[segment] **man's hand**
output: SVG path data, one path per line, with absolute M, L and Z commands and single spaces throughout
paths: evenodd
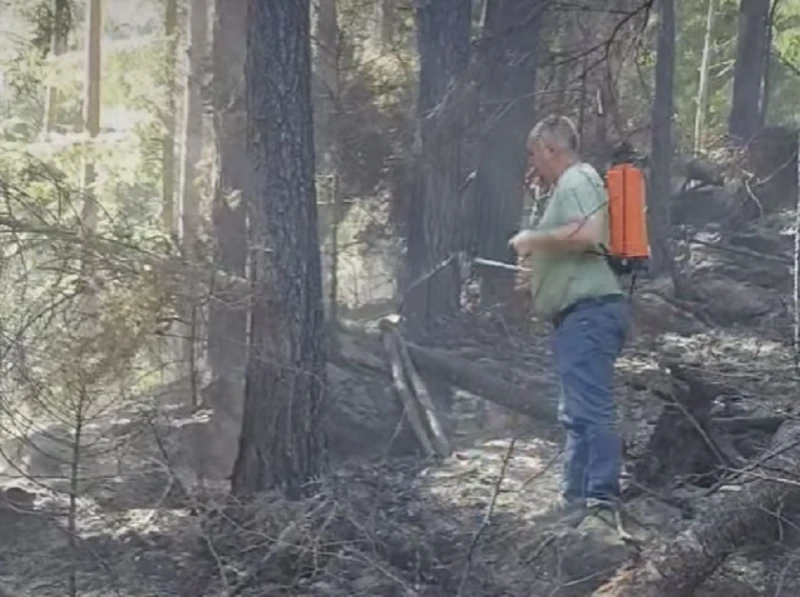
M 531 255 L 534 249 L 534 241 L 537 235 L 533 230 L 523 230 L 516 234 L 509 240 L 509 244 L 514 250 L 519 258 L 523 259 Z
M 530 278 L 531 272 L 528 268 L 524 257 L 517 257 L 517 265 L 520 269 L 515 273 L 515 279 L 514 290 L 520 292 L 528 290 L 530 285 Z

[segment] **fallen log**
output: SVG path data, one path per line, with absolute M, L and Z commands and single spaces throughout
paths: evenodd
M 711 419 L 713 426 L 722 431 L 729 433 L 738 433 L 752 431 L 758 431 L 768 433 L 775 433 L 778 428 L 788 419 L 782 416 L 755 416 L 753 417 L 715 417 Z
M 511 410 L 531 417 L 540 421 L 557 422 L 557 413 L 554 402 L 549 399 L 552 391 L 548 384 L 533 380 L 524 385 L 513 384 L 486 372 L 482 367 L 464 359 L 450 355 L 441 350 L 424 347 L 410 343 L 406 343 L 410 355 L 415 364 L 421 371 L 436 375 L 452 384 L 480 397 Z
M 529 378 L 519 384 L 509 382 L 486 371 L 484 367 L 439 349 L 428 348 L 409 342 L 403 342 L 415 366 L 423 374 L 436 377 L 479 397 L 519 413 L 547 423 L 557 423 L 557 409 L 553 394 L 553 387 L 544 380 Z M 389 374 L 385 360 L 377 356 L 383 353 L 378 330 L 372 330 L 349 323 L 340 328 L 339 357 Z
M 800 484 L 785 481 L 797 476 L 800 459 L 800 423 L 791 420 L 780 427 L 771 444 L 772 458 L 768 459 L 769 472 L 758 480 L 742 485 L 739 491 L 729 493 L 723 501 L 676 537 L 664 539 L 645 549 L 635 564 L 622 569 L 617 575 L 592 594 L 592 597 L 689 597 L 734 552 L 744 546 L 765 538 L 765 533 L 774 534 L 777 521 L 775 511 L 800 503 Z

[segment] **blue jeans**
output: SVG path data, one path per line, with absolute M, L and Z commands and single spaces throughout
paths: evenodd
M 619 479 L 622 455 L 622 441 L 616 429 L 613 390 L 614 364 L 623 347 L 629 327 L 629 306 L 626 298 L 613 302 L 585 303 L 567 314 L 557 326 L 553 335 L 553 349 L 561 390 L 559 405 L 559 420 L 566 431 L 565 461 L 563 470 L 562 495 L 568 501 L 591 498 L 607 501 L 620 499 Z

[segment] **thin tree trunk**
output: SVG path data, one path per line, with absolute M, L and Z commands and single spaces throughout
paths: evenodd
M 324 327 L 316 198 L 314 180 L 315 170 L 311 88 L 310 0 L 250 0 L 248 6 L 248 37 L 246 67 L 248 118 L 248 152 L 253 173 L 251 200 L 253 297 L 250 328 L 250 354 L 247 368 L 243 425 L 239 451 L 232 477 L 232 491 L 239 496 L 277 486 L 290 498 L 301 497 L 326 466 L 326 436 L 323 422 L 326 386 Z
M 341 193 L 335 131 L 335 124 L 337 119 L 339 98 L 340 53 L 337 0 L 314 0 L 312 4 L 316 41 L 313 73 L 314 93 L 315 158 L 318 172 L 331 182 L 330 203 L 327 207 L 327 218 L 323 218 L 323 226 L 330 224 L 329 230 L 323 230 L 323 238 L 330 237 L 331 244 L 328 263 L 329 305 L 328 315 L 332 321 L 337 317 L 338 273 L 338 226 L 343 215 L 340 204 Z
M 95 148 L 93 143 L 100 131 L 101 47 L 103 25 L 102 0 L 88 0 L 86 18 L 85 76 L 83 106 L 83 130 L 88 136 L 88 154 L 84 158 L 82 188 L 84 197 L 81 216 L 81 236 L 85 243 L 81 265 L 84 317 L 80 332 L 90 336 L 94 334 L 95 314 L 97 310 L 97 296 L 93 276 L 92 253 L 90 249 L 92 238 L 96 234 L 98 213 L 98 199 L 95 187 L 96 175 L 93 152 Z M 86 386 L 78 388 L 79 395 L 75 415 L 75 429 L 71 469 L 68 520 L 70 550 L 75 551 L 77 495 L 81 437 L 84 425 Z M 69 597 L 77 597 L 77 564 L 73 563 L 70 568 L 69 583 Z
M 102 11 L 102 0 L 89 0 L 86 19 L 88 32 L 85 52 L 86 60 L 83 106 L 83 130 L 88 136 L 88 144 L 89 154 L 84 159 L 82 182 L 84 201 L 82 209 L 82 225 L 85 237 L 93 235 L 96 229 L 98 213 L 95 185 L 96 181 L 96 173 L 94 159 L 92 154 L 94 150 L 93 143 L 100 131 L 101 49 L 102 27 L 103 16 Z
M 771 78 L 770 74 L 775 15 L 781 0 L 772 0 L 772 4 L 767 21 L 767 26 L 766 39 L 764 51 L 764 70 L 759 124 L 763 128 L 767 122 L 770 104 Z
M 412 280 L 425 276 L 440 267 L 443 261 L 451 263 L 441 274 L 430 278 L 432 283 L 419 284 L 406 303 L 409 326 L 416 333 L 424 333 L 436 319 L 454 314 L 460 306 L 460 282 L 457 264 L 449 258 L 463 246 L 464 223 L 461 219 L 462 149 L 466 117 L 463 101 L 463 76 L 468 65 L 471 24 L 471 3 L 460 0 L 419 0 L 416 5 L 417 38 L 420 61 L 420 79 L 417 109 L 419 124 L 419 150 L 417 176 L 409 210 L 407 269 Z
M 480 143 L 477 177 L 478 197 L 472 234 L 478 255 L 492 260 L 513 261 L 513 255 L 508 246 L 508 239 L 519 229 L 525 193 L 524 178 L 526 163 L 526 139 L 536 120 L 536 92 L 539 36 L 545 3 L 519 0 L 489 0 L 486 8 L 484 37 L 487 41 L 482 57 L 482 72 L 486 74 L 482 84 L 484 112 L 481 122 L 487 130 Z M 481 300 L 491 303 L 509 298 L 511 290 L 510 277 L 505 276 L 501 279 L 486 278 L 481 288 Z
M 215 15 L 213 37 L 213 117 L 216 167 L 211 212 L 216 264 L 223 272 L 242 278 L 246 275 L 247 251 L 247 227 L 244 195 L 247 188 L 248 170 L 244 69 L 247 33 L 247 0 L 215 0 Z M 212 375 L 208 396 L 215 416 L 231 412 L 239 425 L 243 400 L 238 383 L 244 377 L 247 358 L 247 300 L 227 296 L 214 288 L 209 308 L 208 337 L 208 364 Z
M 675 23 L 674 0 L 659 0 L 660 17 L 657 44 L 655 95 L 652 111 L 652 130 L 651 149 L 652 163 L 649 198 L 650 225 L 655 234 L 653 250 L 654 264 L 656 271 L 662 271 L 671 266 L 671 258 L 669 248 L 669 236 L 670 224 L 669 211 L 672 147 L 672 122 L 674 106 L 673 94 L 674 86 L 675 51 Z
M 317 168 L 321 173 L 328 174 L 335 172 L 335 142 L 333 128 L 336 116 L 339 82 L 339 33 L 337 11 L 337 0 L 315 0 L 315 46 L 316 52 L 314 68 L 315 93 L 314 112 L 315 137 Z
M 795 369 L 800 371 L 800 131 L 797 136 L 796 159 L 797 181 L 798 179 L 796 205 L 794 239 L 793 292 L 794 321 L 793 332 L 793 348 Z
M 196 182 L 196 167 L 202 155 L 203 135 L 202 105 L 203 99 L 203 73 L 207 39 L 207 0 L 191 0 L 189 8 L 188 71 L 185 90 L 184 113 L 184 134 L 182 168 L 180 183 L 180 207 L 179 234 L 184 254 L 190 259 L 195 258 L 197 235 L 199 224 L 199 194 Z M 183 328 L 179 335 L 181 347 L 180 361 L 183 367 L 182 377 L 189 382 L 192 404 L 197 404 L 198 398 L 196 363 L 196 355 L 197 317 L 195 303 L 195 294 L 190 288 L 184 303 L 182 316 Z
M 770 0 L 741 0 L 739 12 L 739 28 L 737 42 L 737 52 L 735 61 L 732 104 L 729 120 L 729 132 L 735 143 L 747 143 L 757 131 L 760 118 L 760 101 L 764 70 L 764 55 L 767 33 L 767 23 Z
M 51 61 L 53 61 L 66 52 L 67 46 L 67 32 L 69 28 L 70 9 L 69 8 L 68 0 L 54 0 L 53 27 L 51 41 Z M 45 133 L 52 132 L 57 121 L 58 89 L 54 84 L 48 83 L 45 96 L 45 105 L 43 129 Z
M 694 149 L 695 153 L 702 151 L 704 147 L 705 118 L 708 110 L 708 82 L 710 62 L 711 46 L 717 0 L 708 0 L 705 32 L 703 49 L 699 74 L 699 80 L 696 104 L 696 108 L 694 130 Z
M 78 534 L 77 527 L 77 504 L 80 478 L 81 458 L 81 444 L 83 437 L 85 418 L 85 411 L 87 396 L 87 391 L 85 387 L 78 390 L 79 394 L 76 406 L 72 444 L 72 452 L 70 464 L 70 485 L 67 527 L 69 548 L 73 558 L 77 559 L 77 538 Z M 77 582 L 77 573 L 78 565 L 76 561 L 70 564 L 69 585 L 69 597 L 78 597 Z
M 388 48 L 391 44 L 395 28 L 396 10 L 394 4 L 396 0 L 376 0 L 376 12 L 377 36 L 383 48 Z
M 174 231 L 175 142 L 176 130 L 176 111 L 175 88 L 177 49 L 177 0 L 166 0 L 165 26 L 166 46 L 166 61 L 165 110 L 163 115 L 165 130 L 162 140 L 162 224 L 164 232 L 171 235 Z

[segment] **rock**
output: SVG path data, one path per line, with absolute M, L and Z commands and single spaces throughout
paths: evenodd
M 18 508 L 32 508 L 37 497 L 35 493 L 27 491 L 19 487 L 10 487 L 3 492 L 5 500 L 11 505 Z

